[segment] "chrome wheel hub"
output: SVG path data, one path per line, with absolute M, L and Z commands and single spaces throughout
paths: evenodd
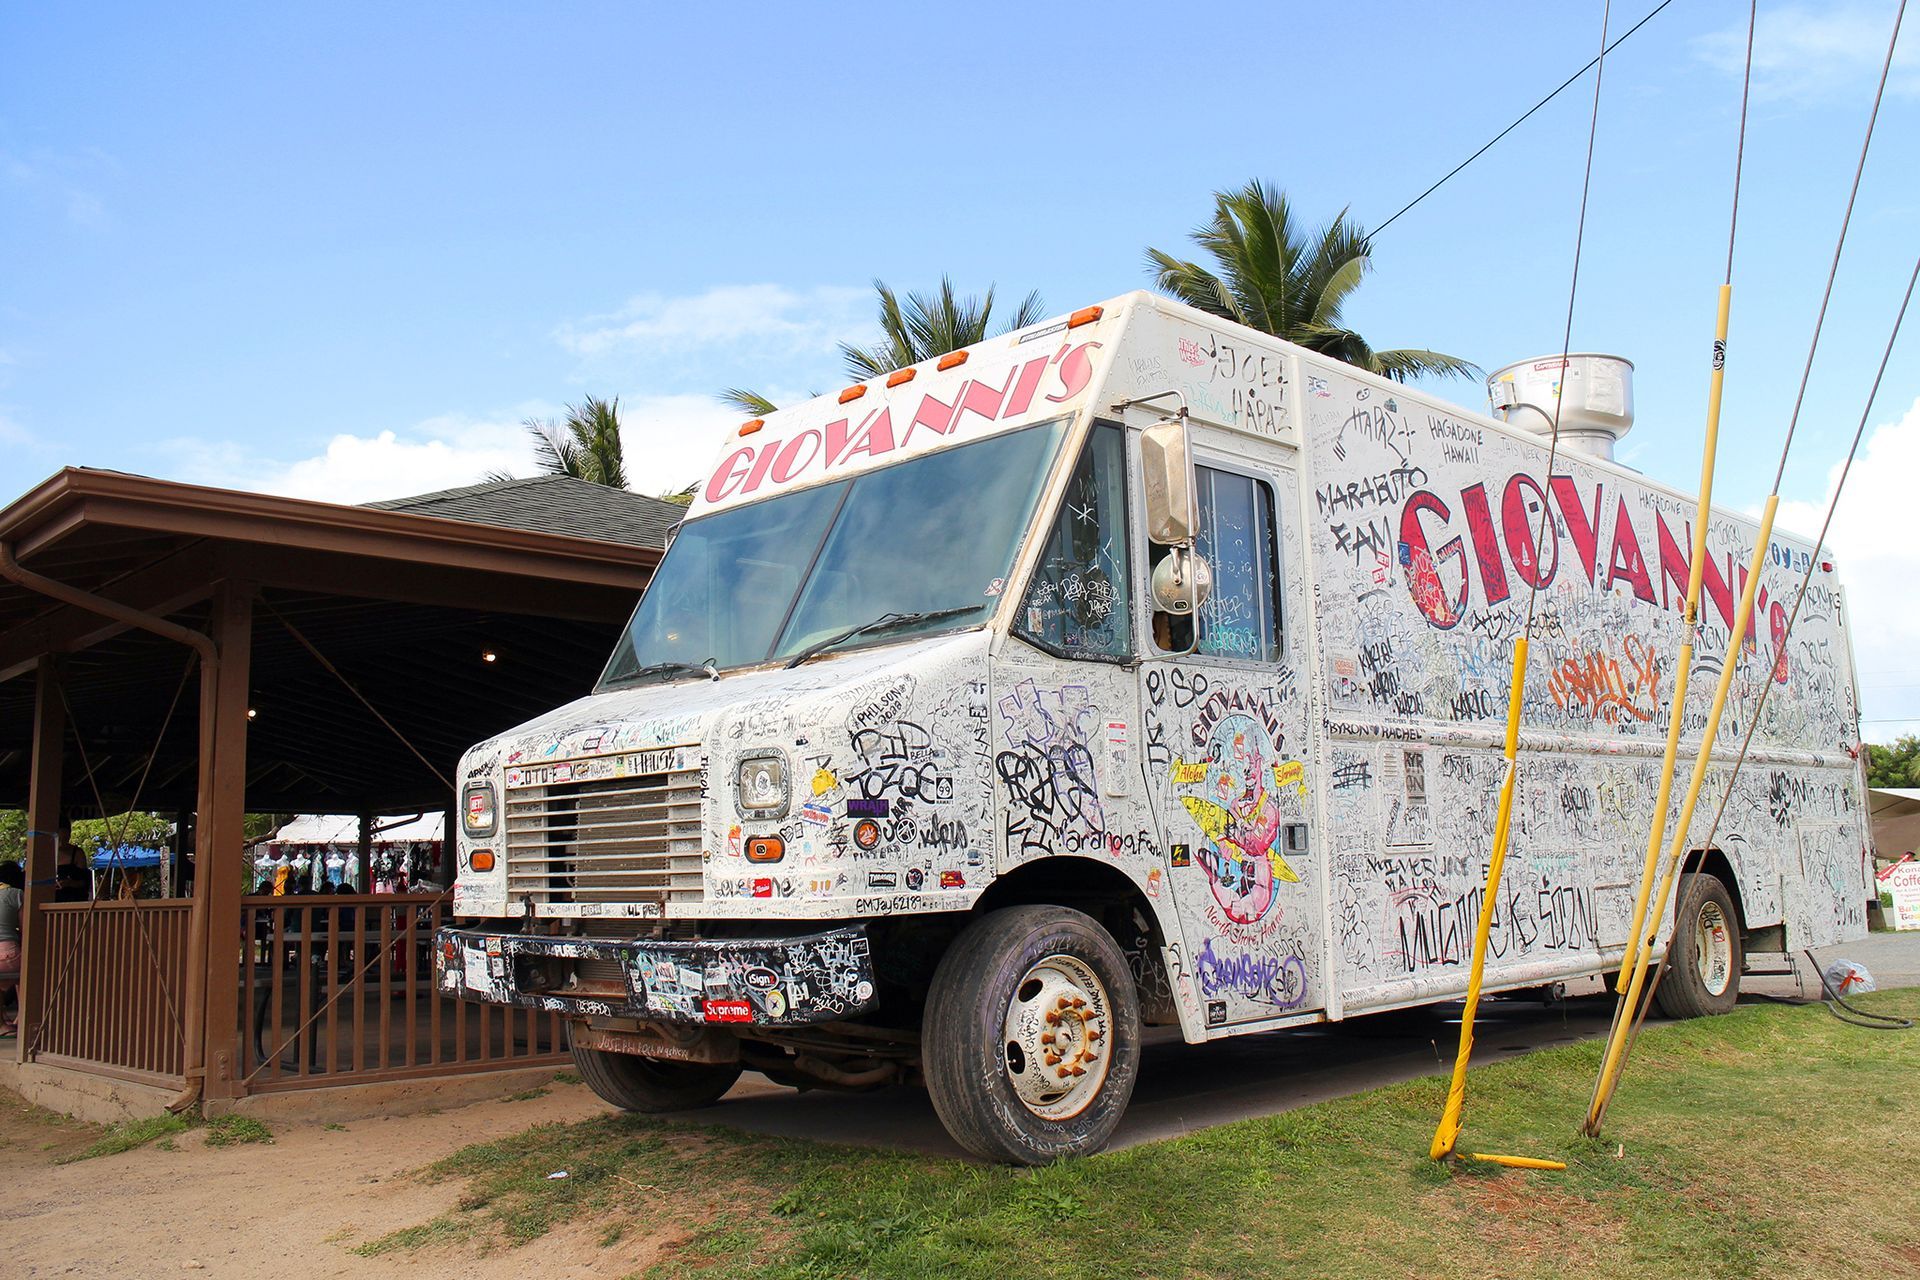
M 1727 990 L 1732 977 L 1732 950 L 1730 928 L 1724 912 L 1717 902 L 1708 901 L 1703 903 L 1697 916 L 1695 934 L 1696 968 L 1704 987 L 1710 995 L 1719 996 Z
M 1034 964 L 1014 986 L 1004 1024 L 1003 1066 L 1020 1102 L 1037 1117 L 1060 1122 L 1080 1114 L 1098 1095 L 1111 1065 L 1111 1004 L 1103 983 L 1089 966 L 1072 956 L 1052 955 Z

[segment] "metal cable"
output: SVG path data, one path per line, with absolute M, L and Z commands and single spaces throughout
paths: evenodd
M 1827 280 L 1818 312 L 1806 360 L 1772 488 L 1775 494 L 1780 489 L 1819 343 L 1863 173 L 1903 21 L 1907 0 L 1900 0 L 1879 79 Z
M 1777 501 L 1779 491 L 1837 272 L 1889 74 L 1903 23 L 1906 0 L 1900 0 L 1877 87 L 1834 254 L 1811 340 L 1798 394 L 1782 447 L 1780 460 L 1769 499 L 1770 503 Z M 1847 474 L 1857 450 L 1886 366 L 1898 336 L 1914 286 L 1911 278 L 1884 354 L 1832 499 L 1829 504 L 1819 541 L 1809 562 L 1783 637 L 1790 634 L 1819 558 L 1819 547 L 1823 544 Z M 1763 683 L 1739 750 L 1716 810 L 1706 841 L 1690 849 L 1678 860 L 1678 871 L 1685 876 L 1711 846 L 1749 750 L 1751 742 L 1772 683 L 1770 679 Z M 1669 966 L 1673 949 L 1671 943 L 1653 972 L 1653 979 L 1639 1008 L 1635 1010 L 1622 1049 L 1620 1062 L 1614 1074 L 1615 1085 L 1624 1072 L 1658 987 Z M 1739 661 L 1742 637 L 1730 633 L 1723 663 L 1729 666 Z M 1703 757 L 1710 758 L 1712 743 L 1703 741 L 1700 749 Z M 1916 262 L 1915 279 L 1920 279 L 1920 262 Z M 1627 1011 L 1623 1005 L 1616 1010 L 1616 1017 Z M 1600 1096 L 1597 1082 L 1596 1099 Z
M 1453 178 L 1592 69 L 1599 65 L 1606 54 L 1611 52 L 1667 7 L 1673 0 L 1663 1 L 1610 44 L 1603 44 L 1602 53 L 1586 64 L 1441 178 L 1365 236 L 1361 242 L 1366 245 L 1386 228 Z
M 1812 554 L 1802 578 L 1781 639 L 1781 649 L 1774 654 L 1776 663 L 1781 659 L 1801 609 L 1843 491 L 1916 286 L 1920 279 L 1920 258 L 1913 269 L 1859 421 L 1832 495 Z M 1704 840 L 1689 851 L 1680 871 L 1684 877 L 1713 844 L 1747 756 L 1774 680 L 1770 678 L 1763 681 L 1738 752 Z M 1672 956 L 1671 944 L 1658 967 L 1627 1044 L 1628 1055 Z

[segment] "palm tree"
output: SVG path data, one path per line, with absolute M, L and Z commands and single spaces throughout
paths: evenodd
M 867 348 L 840 343 L 843 366 L 851 377 L 862 380 L 924 361 L 979 342 L 992 335 L 1026 327 L 1044 317 L 1043 304 L 1037 291 L 1028 294 L 1004 323 L 993 327 L 994 287 L 979 298 L 957 296 L 950 279 L 943 276 L 937 296 L 908 293 L 903 304 L 891 287 L 876 278 L 882 341 Z M 721 402 L 759 417 L 775 411 L 778 407 L 765 396 L 747 389 L 729 388 L 720 394 Z
M 569 476 L 620 489 L 627 487 L 618 409 L 618 396 L 606 401 L 590 395 L 578 406 L 568 404 L 565 419 L 559 422 L 528 418 L 523 425 L 535 441 L 535 458 L 543 474 Z M 507 473 L 490 473 L 488 480 L 512 479 Z
M 1213 218 L 1190 235 L 1213 259 L 1214 270 L 1149 247 L 1146 257 L 1157 288 L 1191 305 L 1400 382 L 1419 375 L 1478 377 L 1478 367 L 1460 358 L 1425 349 L 1377 350 L 1340 321 L 1340 312 L 1372 265 L 1366 233 L 1342 211 L 1325 227 L 1310 235 L 1296 220 L 1284 192 L 1255 179 L 1242 190 L 1216 193 Z

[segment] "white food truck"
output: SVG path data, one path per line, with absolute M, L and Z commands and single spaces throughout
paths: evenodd
M 474 748 L 462 760 L 456 927 L 436 940 L 437 983 L 464 998 L 559 1011 L 584 1080 L 619 1107 L 665 1111 L 714 1101 L 748 1068 L 802 1088 L 924 1082 L 953 1137 L 988 1159 L 1034 1163 L 1101 1147 L 1127 1105 L 1148 1027 L 1203 1041 L 1460 997 L 1478 912 L 1492 912 L 1488 989 L 1531 989 L 1616 968 L 1627 934 L 1662 754 L 1691 552 L 1692 501 L 1600 456 L 1631 417 L 1630 365 L 1604 356 L 1524 363 L 1495 379 L 1503 422 L 1162 298 L 1136 292 L 748 422 L 726 443 L 592 694 Z M 1824 558 L 1790 637 L 1785 619 L 1811 546 L 1784 535 L 1772 544 L 1694 839 L 1701 841 L 1762 681 L 1774 684 L 1722 824 L 1660 932 L 1682 940 L 1659 996 L 1674 1014 L 1730 1008 L 1747 959 L 1860 935 L 1871 890 L 1854 681 L 1841 590 Z M 1716 511 L 1707 534 L 1701 657 L 1682 712 L 1691 756 L 1727 646 L 1756 526 Z M 1491 902 L 1483 902 L 1513 645 L 1538 587 L 1511 855 Z M 1565 382 L 1563 450 L 1550 477 L 1542 427 Z

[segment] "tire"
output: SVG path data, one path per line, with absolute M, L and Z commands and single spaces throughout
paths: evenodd
M 1662 1013 L 1677 1020 L 1726 1013 L 1737 1004 L 1743 960 L 1743 948 L 1732 893 L 1718 877 L 1706 873 L 1682 876 L 1667 969 L 1654 995 Z
M 571 1045 L 571 1056 L 581 1078 L 601 1099 L 622 1110 L 647 1113 L 691 1109 L 713 1104 L 732 1087 L 744 1070 L 740 1063 L 716 1064 L 666 1061 L 637 1055 L 596 1050 Z
M 1054 906 L 1015 906 L 990 913 L 971 923 L 946 951 L 932 980 L 923 1023 L 923 1071 L 935 1109 L 951 1137 L 974 1154 L 996 1162 L 1035 1165 L 1099 1150 L 1113 1134 L 1129 1101 L 1137 1077 L 1140 1051 L 1138 995 L 1124 955 L 1107 931 L 1084 913 Z

